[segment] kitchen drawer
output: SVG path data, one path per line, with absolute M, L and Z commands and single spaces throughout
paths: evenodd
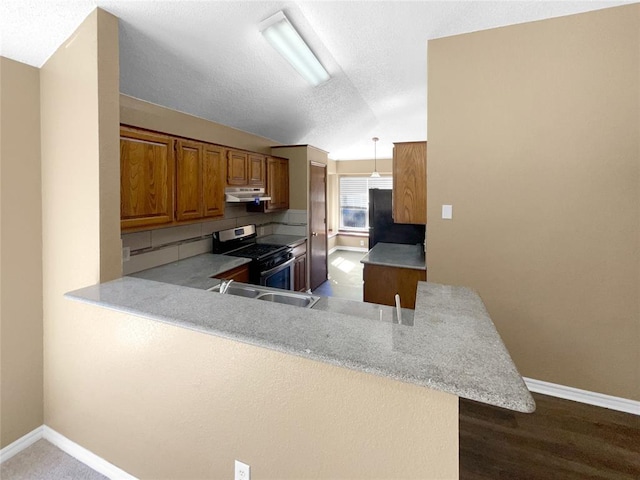
M 294 247 L 292 251 L 293 257 L 296 258 L 306 253 L 307 249 L 307 244 L 306 240 L 300 244 Z
M 222 272 L 215 276 L 215 278 L 228 280 L 232 280 L 244 283 L 248 283 L 250 279 L 249 270 L 249 264 L 245 264 L 240 266 L 224 272 Z

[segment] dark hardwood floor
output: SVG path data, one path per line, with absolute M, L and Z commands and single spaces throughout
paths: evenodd
M 547 480 L 552 479 L 601 479 L 640 480 L 640 416 L 620 412 L 533 393 L 538 408 L 534 414 L 522 414 L 466 400 L 460 398 L 460 444 L 460 480 L 505 479 Z

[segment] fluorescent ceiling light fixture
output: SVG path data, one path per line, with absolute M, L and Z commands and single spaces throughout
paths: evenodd
M 330 76 L 301 37 L 288 20 L 282 11 L 280 11 L 260 23 L 260 30 L 265 37 L 274 48 L 313 86 L 317 86 L 329 80 Z

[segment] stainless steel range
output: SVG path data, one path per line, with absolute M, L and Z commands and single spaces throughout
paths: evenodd
M 213 253 L 253 259 L 249 265 L 250 280 L 253 284 L 289 290 L 293 290 L 294 285 L 293 278 L 293 268 L 294 260 L 292 256 L 292 248 L 287 246 L 263 244 L 256 243 L 256 225 L 251 225 L 244 226 L 213 233 Z

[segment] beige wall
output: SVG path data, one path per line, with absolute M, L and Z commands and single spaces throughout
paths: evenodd
M 0 312 L 0 382 L 2 386 L 0 397 L 0 449 L 43 424 L 43 356 L 42 333 L 42 251 L 40 148 L 40 117 L 39 70 L 0 56 Z
M 337 168 L 337 164 L 338 162 L 334 160 L 327 157 L 327 175 L 331 175 L 336 173 Z
M 328 229 L 334 232 L 337 232 L 339 228 L 339 189 L 338 178 L 334 170 L 333 174 L 328 172 L 327 177 L 327 217 Z
M 172 134 L 198 140 L 267 154 L 271 154 L 271 146 L 277 145 L 277 142 L 201 118 L 174 110 L 125 95 L 120 94 L 120 121 L 124 124 Z
M 119 204 L 118 69 L 118 26 L 116 18 L 101 10 L 94 10 L 67 41 L 52 55 L 40 70 L 42 162 L 44 349 L 44 373 L 45 423 L 49 425 L 56 412 L 56 400 L 70 393 L 77 386 L 64 382 L 66 366 L 58 354 L 60 344 L 70 339 L 83 342 L 82 333 L 65 329 L 65 321 L 68 315 L 68 303 L 62 298 L 65 292 L 120 276 Z M 92 406 L 88 412 L 66 409 L 65 414 L 71 417 L 94 413 Z M 61 424 L 59 432 L 75 440 L 75 433 Z M 92 362 L 83 362 L 88 369 Z M 92 323 L 93 319 L 85 318 L 85 322 Z
M 430 281 L 471 286 L 478 291 L 523 376 L 640 401 L 640 86 L 640 4 L 626 6 L 430 41 L 428 47 L 428 137 L 429 141 L 428 194 L 429 227 L 427 259 Z M 453 221 L 440 220 L 440 205 L 453 204 Z
M 377 159 L 374 163 L 374 159 L 362 160 L 338 161 L 336 163 L 336 172 L 338 175 L 349 174 L 355 174 L 370 175 L 374 170 L 374 164 L 375 164 L 378 172 L 382 174 L 392 174 L 392 159 Z
M 358 236 L 338 234 L 336 245 L 340 247 L 358 248 L 359 249 L 361 248 L 368 249 L 368 235 Z
M 290 200 L 290 208 L 300 210 L 308 210 L 309 172 L 309 166 L 308 149 L 305 144 L 300 146 L 293 146 L 279 147 L 271 149 L 272 154 L 278 156 L 289 159 L 289 168 L 290 186 L 289 190 Z
M 337 246 L 337 236 L 329 236 L 327 240 L 327 246 L 329 252 Z
M 53 351 L 60 365 L 58 382 L 63 386 L 50 394 L 47 424 L 71 436 L 75 441 L 140 479 L 231 479 L 235 458 L 251 465 L 253 479 L 285 479 L 458 478 L 458 400 L 455 396 L 329 365 L 97 307 L 68 301 L 67 314 L 61 321 L 61 329 L 75 333 L 57 342 Z

